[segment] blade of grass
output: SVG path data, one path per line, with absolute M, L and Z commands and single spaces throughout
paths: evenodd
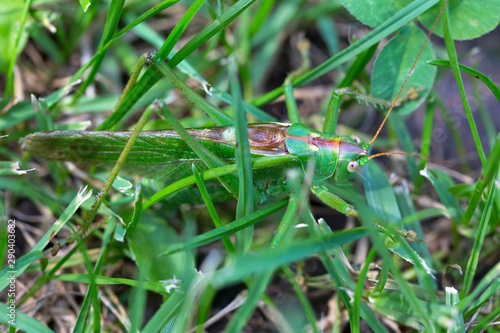
M 152 281 L 144 281 L 142 282 L 134 279 L 118 278 L 113 278 L 105 276 L 99 275 L 95 275 L 94 278 L 96 285 L 126 285 L 131 286 L 137 288 L 143 288 L 144 290 L 151 291 L 162 294 L 165 294 L 166 292 L 164 285 L 160 282 Z M 54 276 L 53 279 L 62 281 L 78 283 L 90 284 L 90 278 L 88 274 L 78 273 L 68 273 Z
M 357 228 L 349 230 L 341 231 L 337 233 L 318 237 L 313 237 L 309 239 L 295 242 L 292 244 L 269 249 L 253 254 L 248 254 L 238 257 L 227 266 L 213 274 L 210 281 L 217 288 L 222 288 L 232 284 L 244 278 L 260 272 L 279 267 L 295 261 L 303 259 L 309 256 L 332 248 L 338 245 L 353 241 L 362 237 L 367 233 L 365 228 Z
M 479 80 L 485 84 L 490 90 L 496 98 L 500 101 L 500 88 L 495 84 L 493 80 L 492 80 L 484 74 L 472 68 L 465 66 L 459 63 L 458 66 L 459 70 Z M 440 67 L 446 68 L 453 69 L 452 64 L 449 60 L 443 60 L 437 59 L 433 60 L 427 61 L 428 64 Z
M 345 256 L 341 248 L 336 246 L 333 250 L 324 251 L 319 254 L 320 258 L 328 273 L 337 287 L 341 299 L 347 310 L 349 318 L 353 318 L 353 312 L 351 298 L 347 291 L 348 290 L 355 290 L 356 285 L 352 278 L 349 270 L 341 258 Z M 374 332 L 382 332 L 387 333 L 387 331 L 382 324 L 377 318 L 371 309 L 365 304 L 361 302 L 360 311 L 361 317 L 369 326 Z M 325 222 L 320 219 L 317 224 L 311 212 L 308 213 L 310 222 L 308 223 L 313 225 L 313 231 L 315 235 L 323 235 L 332 234 L 331 229 L 327 226 Z M 355 203 L 359 201 L 351 201 Z
M 229 67 L 231 92 L 233 96 L 234 122 L 235 127 L 236 147 L 235 156 L 238 173 L 239 186 L 238 193 L 238 198 L 236 212 L 236 219 L 240 219 L 251 214 L 254 209 L 253 205 L 254 201 L 253 196 L 253 181 L 252 164 L 249 143 L 249 138 L 245 113 L 243 109 L 242 101 L 241 88 L 239 84 L 237 75 L 236 64 L 233 62 Z M 244 253 L 248 251 L 251 245 L 253 237 L 253 226 L 235 234 L 236 239 L 235 244 L 238 253 Z
M 480 177 L 476 183 L 475 188 L 473 194 L 465 211 L 461 219 L 461 223 L 465 223 L 469 222 L 473 215 L 475 211 L 483 193 L 484 189 L 494 180 L 496 172 L 499 168 L 500 152 L 500 134 L 499 132 L 496 142 L 493 147 L 489 155 Z
M 220 228 L 224 226 L 223 225 L 217 212 L 206 188 L 203 182 L 203 179 L 193 163 L 192 167 L 193 173 L 196 180 L 196 183 L 201 194 L 207 209 L 213 221 L 216 228 Z M 231 241 L 228 237 L 222 237 L 222 241 L 228 253 L 235 253 L 236 249 Z
M 478 154 L 484 168 L 486 163 L 486 159 L 477 129 L 470 106 L 468 102 L 458 64 L 458 57 L 457 55 L 449 21 L 449 14 L 448 5 L 441 18 L 443 27 L 443 33 L 447 52 L 450 59 L 450 64 L 454 74 L 462 101 L 471 132 L 475 143 Z M 446 4 L 446 0 L 440 0 L 441 7 Z
M 19 22 L 18 32 L 16 38 L 13 51 L 12 51 L 8 69 L 6 83 L 5 82 L 4 98 L 8 99 L 12 98 L 13 91 L 14 87 L 14 69 L 17 59 L 17 58 L 21 51 L 19 48 L 21 43 L 21 38 L 25 31 L 25 25 L 29 12 L 31 6 L 32 0 L 25 1 L 21 18 Z
M 434 100 L 430 101 L 428 99 L 426 106 L 424 118 L 421 138 L 420 149 L 420 154 L 422 157 L 420 161 L 419 170 L 419 174 L 416 179 L 415 186 L 415 191 L 419 194 L 423 181 L 423 177 L 420 173 L 421 170 L 423 170 L 427 162 L 427 156 L 429 156 L 431 142 L 432 140 L 432 133 L 434 113 L 435 104 Z
M 464 281 L 460 293 L 461 298 L 468 294 L 473 282 L 474 276 L 479 263 L 479 256 L 484 243 L 485 238 L 488 232 L 489 227 L 489 223 L 495 200 L 496 191 L 495 186 L 491 186 L 488 194 L 488 198 L 482 214 L 474 242 L 467 265 L 464 276 Z
M 471 293 L 465 297 L 457 304 L 457 308 L 461 311 L 466 311 L 465 317 L 468 317 L 477 310 L 477 308 L 489 299 L 493 294 L 497 293 L 500 289 L 500 282 L 498 279 L 500 275 L 500 263 L 498 263 L 489 270 L 479 282 Z
M 359 275 L 358 280 L 357 286 L 355 291 L 354 298 L 352 313 L 353 315 L 351 321 L 351 329 L 354 331 L 360 331 L 360 309 L 361 299 L 363 296 L 364 287 L 369 267 L 371 263 L 374 259 L 377 252 L 375 248 L 372 248 L 367 257 Z
M 104 45 L 111 40 L 116 31 L 121 15 L 125 1 L 126 0 L 111 0 L 105 22 L 103 33 L 97 49 L 98 55 L 94 62 L 92 67 L 88 74 L 87 78 L 83 82 L 78 89 L 79 93 L 75 94 L 74 97 L 78 96 L 83 95 L 86 89 L 93 81 L 99 69 L 106 54 L 107 49 L 103 49 Z

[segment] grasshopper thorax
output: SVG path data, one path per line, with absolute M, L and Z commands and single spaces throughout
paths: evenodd
M 367 150 L 360 145 L 360 140 L 356 137 L 327 134 L 314 130 L 302 124 L 292 124 L 288 129 L 286 135 L 286 146 L 289 153 L 298 156 L 304 167 L 311 159 L 315 162 L 313 182 L 318 182 L 332 177 L 336 183 L 346 183 L 349 178 L 355 173 L 361 164 L 361 160 L 367 156 Z

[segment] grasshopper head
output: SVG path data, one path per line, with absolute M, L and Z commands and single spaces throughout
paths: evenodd
M 362 145 L 359 137 L 352 135 L 354 136 L 342 136 L 339 145 L 339 154 L 337 168 L 334 177 L 337 184 L 345 183 L 356 173 L 360 166 L 366 163 L 368 154 L 367 149 Z

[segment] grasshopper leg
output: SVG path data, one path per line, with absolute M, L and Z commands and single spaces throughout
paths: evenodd
M 343 199 L 332 193 L 328 191 L 328 189 L 322 186 L 316 185 L 311 186 L 311 191 L 323 202 L 332 208 L 348 216 L 353 216 L 357 217 L 359 215 L 353 206 L 344 201 Z

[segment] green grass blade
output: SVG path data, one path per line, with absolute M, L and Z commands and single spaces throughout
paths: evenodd
M 441 18 L 443 26 L 443 33 L 448 56 L 450 59 L 450 64 L 454 74 L 465 111 L 465 112 L 478 154 L 483 166 L 486 164 L 486 158 L 484 152 L 470 106 L 468 102 L 458 64 L 458 57 L 452 35 L 449 19 L 449 12 L 447 7 Z M 441 5 L 446 4 L 445 0 L 440 0 Z
M 261 296 L 265 291 L 271 280 L 273 276 L 274 270 L 268 270 L 256 275 L 256 276 L 253 282 L 250 286 L 244 303 L 239 307 L 229 323 L 225 328 L 224 332 L 230 333 L 235 332 L 241 332 L 247 323 L 248 320 L 254 311 L 257 304 Z
M 97 129 L 99 130 L 108 129 L 115 129 L 119 121 L 124 118 L 138 99 L 146 92 L 161 78 L 161 74 L 154 68 L 148 68 L 148 69 L 141 78 L 135 85 L 119 103 L 111 116 L 106 119 Z M 193 5 L 189 7 L 185 14 L 169 35 L 160 49 L 158 53 L 160 58 L 163 59 L 168 56 L 186 28 L 204 1 L 200 0 L 197 0 Z
M 81 227 L 78 235 L 75 235 L 75 237 L 81 236 L 85 234 L 93 221 L 101 205 L 104 201 L 106 195 L 112 186 L 120 170 L 122 165 L 126 160 L 139 134 L 149 118 L 152 112 L 153 106 L 149 106 L 144 112 L 141 116 L 127 142 L 114 166 L 109 175 L 104 186 L 97 197 Z
M 163 75 L 168 78 L 173 85 L 181 92 L 182 92 L 189 101 L 196 107 L 202 111 L 213 121 L 215 125 L 222 126 L 228 126 L 233 125 L 232 119 L 207 100 L 201 97 L 186 85 L 187 84 L 180 79 L 167 64 L 165 64 L 161 58 L 157 56 L 153 56 L 153 60 L 155 64 L 157 69 L 160 70 Z
M 423 127 L 422 131 L 421 140 L 420 154 L 422 157 L 420 161 L 419 169 L 419 173 L 416 179 L 415 186 L 415 191 L 419 194 L 423 181 L 423 177 L 420 173 L 421 170 L 423 170 L 428 160 L 425 157 L 429 156 L 431 141 L 432 143 L 432 134 L 434 114 L 435 102 L 433 101 L 427 101 L 423 123 Z
M 376 254 L 376 250 L 374 247 L 370 252 L 366 258 L 365 263 L 362 268 L 358 278 L 359 279 L 357 285 L 355 292 L 353 306 L 351 324 L 351 329 L 356 332 L 360 331 L 360 309 L 361 299 L 363 295 L 364 286 L 366 281 L 366 276 L 368 272 L 369 267 L 371 263 L 374 259 Z
M 52 238 L 56 235 L 75 213 L 82 203 L 91 197 L 92 191 L 85 188 L 79 191 L 77 195 L 62 214 L 59 218 L 36 244 L 31 251 L 42 251 L 48 244 Z
M 357 77 L 362 73 L 363 73 L 367 65 L 372 58 L 376 51 L 379 44 L 380 43 L 376 43 L 365 50 L 358 55 L 352 64 L 348 69 L 344 77 L 341 82 L 338 86 L 338 88 L 342 88 L 350 86 Z
M 202 30 L 185 45 L 181 48 L 177 54 L 168 62 L 173 67 L 175 66 L 212 37 L 223 29 L 243 12 L 256 0 L 239 0 L 216 19 Z
M 300 123 L 301 121 L 299 113 L 297 104 L 294 96 L 293 89 L 293 84 L 292 82 L 293 76 L 290 74 L 286 79 L 284 83 L 284 93 L 287 109 L 287 111 L 290 123 Z
M 302 306 L 306 316 L 309 321 L 309 325 L 314 333 L 319 333 L 321 332 L 316 322 L 316 319 L 313 307 L 310 301 L 302 288 L 301 284 L 297 281 L 296 276 L 289 267 L 284 267 L 283 272 L 298 298 Z
M 100 57 L 100 53 L 105 51 L 117 41 L 121 39 L 128 31 L 132 29 L 139 24 L 181 0 L 164 0 L 135 19 L 122 29 L 100 49 L 92 58 L 75 73 L 70 81 L 70 83 L 76 82 L 94 63 Z
M 500 283 L 499 279 L 500 275 L 500 263 L 498 263 L 490 269 L 478 283 L 473 291 L 459 302 L 457 306 L 460 311 L 466 311 L 465 316 L 467 317 L 476 311 L 478 307 L 485 303 L 493 294 L 497 293 L 500 289 Z
M 474 191 L 465 212 L 462 217 L 461 220 L 462 223 L 466 223 L 470 220 L 476 209 L 485 188 L 489 184 L 493 181 L 496 173 L 499 168 L 500 152 L 500 134 L 499 132 L 496 142 L 493 147 L 482 171 L 481 176 L 476 183 Z
M 493 80 L 492 80 L 484 74 L 472 68 L 465 66 L 459 63 L 458 66 L 459 70 L 479 80 L 485 84 L 490 90 L 496 98 L 500 101 L 500 88 L 495 84 Z M 452 63 L 448 60 L 443 60 L 438 59 L 434 60 L 427 61 L 428 64 L 440 67 L 452 69 Z
M 427 266 L 428 266 L 431 271 L 433 268 L 431 256 L 425 241 L 424 233 L 419 220 L 413 222 L 406 225 L 405 228 L 407 230 L 411 230 L 415 231 L 417 235 L 416 237 L 423 241 L 416 241 L 409 243 L 409 246 L 420 256 L 424 259 Z M 396 186 L 394 188 L 394 193 L 396 197 L 403 219 L 411 215 L 416 214 L 416 210 L 415 209 L 407 182 L 404 180 L 402 185 Z M 434 289 L 437 288 L 435 280 L 432 280 Z
M 28 0 L 24 2 L 23 12 L 20 20 L 18 23 L 17 34 L 16 39 L 10 60 L 7 74 L 7 78 L 5 86 L 4 98 L 11 98 L 13 93 L 14 85 L 14 69 L 18 56 L 20 52 L 20 48 L 22 36 L 25 32 L 25 25 L 29 12 L 31 6 L 32 0 Z
M 220 228 L 224 226 L 223 225 L 206 188 L 203 182 L 203 179 L 193 163 L 192 167 L 193 173 L 196 180 L 196 183 L 201 194 L 207 209 L 213 221 L 216 228 Z M 236 251 L 234 245 L 228 237 L 222 237 L 222 241 L 228 253 L 235 253 Z
M 150 281 L 145 281 L 145 277 L 143 273 L 139 269 L 138 276 L 138 280 L 131 280 L 137 283 L 137 287 L 132 289 L 131 295 L 128 306 L 129 310 L 130 323 L 130 332 L 134 332 L 138 331 L 142 325 L 146 311 L 147 299 L 147 290 L 144 286 Z
M 138 288 L 142 288 L 145 290 L 151 291 L 162 294 L 165 294 L 166 292 L 164 285 L 160 282 L 154 281 L 145 281 L 141 282 L 135 279 L 118 278 L 114 278 L 105 276 L 95 275 L 94 277 L 96 285 L 126 285 Z M 53 277 L 56 280 L 79 283 L 90 284 L 90 278 L 88 274 L 76 273 L 69 273 L 67 274 L 57 275 Z
M 464 276 L 464 281 L 460 293 L 461 298 L 468 294 L 473 282 L 473 279 L 477 269 L 479 262 L 479 256 L 482 248 L 484 244 L 485 238 L 488 232 L 489 227 L 489 223 L 491 215 L 495 201 L 496 191 L 495 186 L 491 186 L 488 194 L 488 198 L 482 214 L 474 242 L 467 265 Z
M 408 128 L 405 123 L 406 118 L 403 116 L 398 114 L 394 114 L 389 117 L 388 122 L 394 129 L 398 137 L 403 150 L 409 153 L 415 153 L 415 149 L 413 143 L 413 141 L 410 135 Z M 406 156 L 406 164 L 409 175 L 412 183 L 415 183 L 418 175 L 418 170 L 415 157 L 411 156 Z
M 176 289 L 160 307 L 143 328 L 142 332 L 161 332 L 165 331 L 169 332 L 167 324 L 171 324 L 175 325 L 176 315 L 186 298 L 189 297 L 189 293 L 193 292 L 190 287 L 198 281 L 194 281 L 197 277 L 191 275 L 184 280 L 180 288 Z M 169 321 L 173 321 L 173 323 L 169 323 Z M 201 283 L 198 283 L 198 288 L 199 286 Z
M 355 240 L 366 235 L 367 233 L 365 228 L 357 228 L 353 229 L 340 231 L 336 233 L 295 242 L 286 246 L 281 246 L 270 249 L 266 249 L 258 253 L 252 254 L 247 254 L 236 258 L 231 264 L 216 272 L 211 279 L 211 283 L 217 288 L 221 288 L 230 285 L 254 274 L 276 268 L 287 264 L 294 261 L 303 259 L 319 252 L 328 250 L 338 245 L 344 244 Z
M 236 219 L 240 219 L 252 213 L 254 209 L 253 186 L 253 180 L 252 165 L 246 119 L 243 108 L 241 90 L 236 73 L 235 63 L 230 68 L 230 80 L 231 92 L 233 96 L 234 122 L 235 126 L 236 146 L 235 156 L 238 173 L 239 186 L 236 213 Z M 239 253 L 245 253 L 250 248 L 253 237 L 253 227 L 249 227 L 239 233 L 236 233 L 236 248 Z
M 396 239 L 397 244 L 393 244 L 400 246 L 404 252 L 403 258 L 409 257 L 417 269 L 421 278 L 425 281 L 429 281 L 427 270 L 423 268 L 418 256 L 406 243 L 400 236 L 398 237 L 397 232 L 393 225 L 394 224 L 398 225 L 401 220 L 401 214 L 395 198 L 389 183 L 385 176 L 376 163 L 373 161 L 364 167 L 365 191 L 368 203 L 371 209 L 382 215 L 390 224 L 385 221 L 378 221 L 381 225 L 391 231 L 392 237 Z M 424 309 L 417 297 L 414 290 L 410 287 L 399 268 L 395 266 L 392 259 L 392 255 L 383 240 L 386 237 L 380 237 L 377 232 L 370 233 L 371 239 L 383 259 L 383 265 L 388 267 L 398 284 L 406 298 L 405 302 L 415 305 L 413 310 L 420 319 L 422 324 L 428 329 L 434 326 L 432 319 L 428 312 Z M 362 215 L 364 224 L 372 230 L 374 221 Z M 430 290 L 433 293 L 432 283 L 426 282 Z M 398 247 L 391 248 L 398 254 Z
M 95 76 L 99 70 L 99 69 L 106 54 L 107 49 L 103 49 L 103 47 L 114 35 L 118 25 L 121 15 L 125 1 L 126 0 L 111 0 L 105 22 L 104 28 L 100 42 L 98 47 L 96 51 L 98 55 L 93 63 L 93 65 L 87 77 L 78 90 L 82 95 L 86 89 L 94 80 Z M 80 96 L 80 94 L 76 94 L 75 96 Z

